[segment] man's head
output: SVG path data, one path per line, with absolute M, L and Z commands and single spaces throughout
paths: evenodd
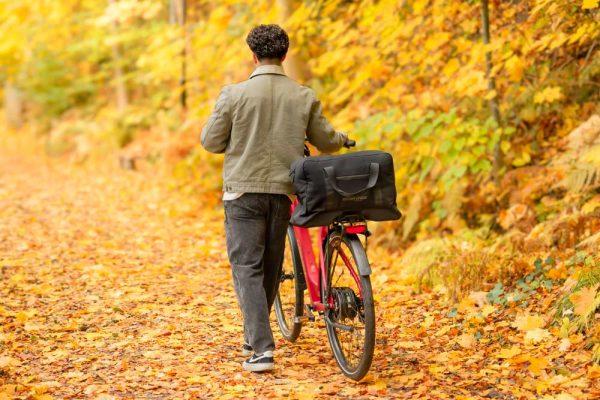
M 289 45 L 289 39 L 287 34 L 282 28 L 277 25 L 272 24 L 266 25 L 261 24 L 253 28 L 247 36 L 246 41 L 248 45 L 254 54 L 255 63 L 280 63 L 285 59 Z

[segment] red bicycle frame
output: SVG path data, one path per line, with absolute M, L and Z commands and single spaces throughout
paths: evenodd
M 309 228 L 293 226 L 294 232 L 299 251 L 312 308 L 317 311 L 325 311 L 326 307 L 321 296 L 321 285 L 327 283 L 328 272 L 325 263 L 325 251 L 324 244 L 328 237 L 329 233 L 329 227 L 323 226 L 318 228 L 319 252 L 318 264 L 314 253 L 312 240 L 310 236 Z M 362 288 L 359 277 L 346 253 L 340 248 L 338 252 L 359 288 L 359 297 L 362 298 Z M 345 227 L 344 232 L 351 234 L 363 233 L 367 230 L 365 225 L 357 225 Z M 292 213 L 298 202 L 296 199 L 291 206 Z M 332 299 L 328 299 L 327 302 L 332 303 Z M 329 306 L 333 306 L 333 304 L 328 304 Z

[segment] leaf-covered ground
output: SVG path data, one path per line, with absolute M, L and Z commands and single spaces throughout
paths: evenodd
M 316 398 L 335 395 L 341 398 L 516 399 L 591 399 L 600 397 L 599 368 L 590 363 L 590 352 L 582 349 L 583 336 L 561 337 L 545 316 L 556 292 L 537 294 L 527 307 L 503 308 L 486 304 L 483 296 L 473 296 L 452 307 L 436 292 L 417 294 L 398 280 L 399 271 L 390 269 L 384 253 L 375 249 L 371 254 L 378 313 L 376 353 L 370 375 L 360 384 L 343 378 L 331 357 L 322 323 L 307 326 L 296 344 L 285 343 L 277 331 L 276 371 L 263 375 L 241 372 L 240 321 L 224 247 L 221 210 L 173 191 L 167 178 L 153 172 L 129 172 L 112 165 L 75 165 L 67 161 L 16 152 L 13 147 L 0 147 L 0 399 L 108 398 Z

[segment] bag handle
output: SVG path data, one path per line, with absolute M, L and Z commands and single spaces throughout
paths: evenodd
M 377 182 L 379 174 L 379 163 L 370 163 L 369 170 L 369 179 L 367 185 L 363 188 L 353 192 L 348 192 L 342 189 L 337 185 L 335 171 L 333 166 L 324 167 L 323 169 L 326 178 L 335 191 L 342 196 L 347 197 L 355 195 L 361 192 L 365 191 L 374 187 Z

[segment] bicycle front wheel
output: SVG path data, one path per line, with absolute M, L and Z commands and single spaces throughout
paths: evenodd
M 338 365 L 344 374 L 350 378 L 358 381 L 366 375 L 372 363 L 375 341 L 375 313 L 372 289 L 369 275 L 361 275 L 360 272 L 369 270 L 368 260 L 363 246 L 356 234 L 344 235 L 335 233 L 328 238 L 326 252 L 328 271 L 327 283 L 323 287 L 323 299 L 327 300 L 328 306 L 325 312 L 326 327 L 329 341 L 332 351 Z

